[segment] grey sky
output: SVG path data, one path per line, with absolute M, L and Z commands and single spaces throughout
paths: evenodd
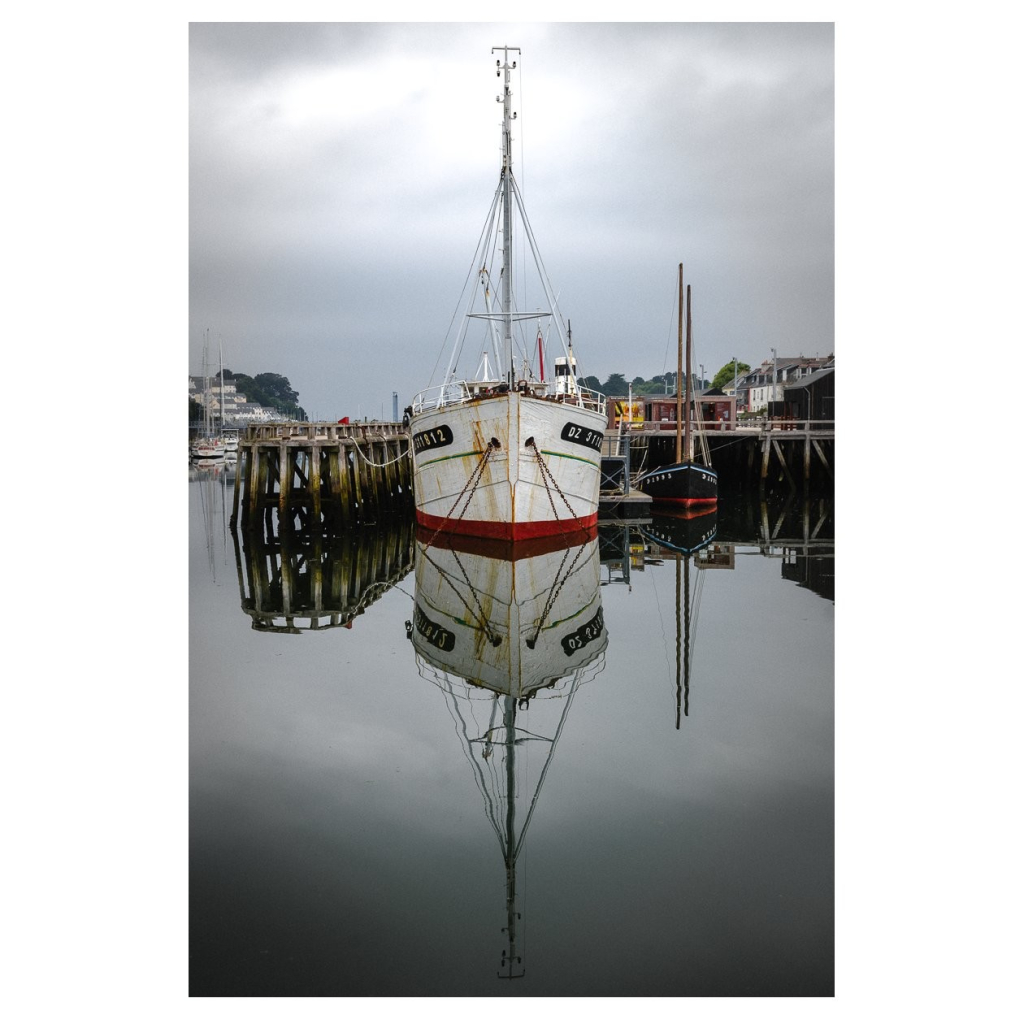
M 500 115 L 492 45 L 519 45 L 521 77 L 514 78 L 517 179 L 563 315 L 570 319 L 581 374 L 651 376 L 675 365 L 672 296 L 679 261 L 693 289 L 695 356 L 709 375 L 734 356 L 754 365 L 770 355 L 826 354 L 834 350 L 834 57 L 832 24 L 193 24 L 190 33 L 190 372 L 201 372 L 204 329 L 231 369 L 251 373 L 274 371 L 288 376 L 307 412 L 321 418 L 390 414 L 392 390 L 403 405 L 431 379 L 497 182 Z

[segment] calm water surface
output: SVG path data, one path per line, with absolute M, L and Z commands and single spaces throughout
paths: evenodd
M 716 517 L 691 522 L 655 517 L 648 528 L 604 528 L 597 539 L 509 563 L 486 551 L 455 551 L 419 542 L 408 521 L 314 543 L 302 536 L 235 538 L 229 529 L 232 477 L 221 470 L 190 470 L 190 987 L 192 995 L 459 996 L 832 995 L 834 974 L 833 545 L 831 507 L 820 500 L 767 509 L 748 499 L 724 499 Z

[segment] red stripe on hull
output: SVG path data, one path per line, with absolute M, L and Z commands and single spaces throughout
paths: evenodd
M 548 537 L 563 537 L 596 527 L 597 513 L 568 520 L 550 520 L 512 523 L 475 520 L 455 520 L 434 516 L 416 509 L 417 523 L 427 529 L 444 533 L 485 538 L 511 542 Z
M 515 561 L 525 558 L 530 558 L 591 542 L 597 538 L 597 525 L 569 533 L 557 534 L 514 542 L 500 539 L 440 532 L 417 524 L 415 533 L 417 542 L 430 547 L 457 551 L 507 561 Z
M 653 497 L 652 502 L 656 504 L 669 504 L 687 506 L 704 505 L 704 506 L 717 504 L 717 497 L 703 498 L 683 498 Z

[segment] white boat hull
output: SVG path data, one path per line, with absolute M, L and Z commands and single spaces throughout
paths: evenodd
M 411 421 L 416 515 L 421 526 L 445 532 L 511 541 L 570 533 L 596 525 L 600 483 L 600 449 L 607 418 L 601 413 L 572 403 L 510 392 L 418 412 Z
M 225 458 L 225 450 L 222 446 L 210 445 L 197 445 L 191 449 L 192 458 L 196 460 L 213 461 L 223 461 Z

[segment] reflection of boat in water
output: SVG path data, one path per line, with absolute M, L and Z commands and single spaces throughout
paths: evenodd
M 593 660 L 606 643 L 599 591 L 600 569 L 596 539 L 517 559 L 494 557 L 445 545 L 416 544 L 416 596 L 412 640 L 418 654 L 436 667 L 470 681 L 475 686 L 523 700 Z
M 207 566 L 213 579 L 217 580 L 217 567 L 219 558 L 226 560 L 228 489 L 231 476 L 228 468 L 222 460 L 192 463 L 189 468 L 190 491 L 197 499 L 201 510 L 207 558 Z
M 675 515 L 655 514 L 650 524 L 641 525 L 640 531 L 648 540 L 673 553 L 675 560 L 675 598 L 676 626 L 675 647 L 676 729 L 680 728 L 681 716 L 689 716 L 689 695 L 694 636 L 704 580 L 703 566 L 698 563 L 697 579 L 692 595 L 690 583 L 690 559 L 694 554 L 707 548 L 715 537 L 717 526 L 717 514 L 715 510 L 694 510 Z
M 518 557 L 523 547 L 516 545 L 516 559 L 417 541 L 414 616 L 405 626 L 415 649 L 418 671 L 443 692 L 502 851 L 506 875 L 506 947 L 502 956 L 500 977 L 523 977 L 518 878 L 519 858 L 549 765 L 577 689 L 602 671 L 607 640 L 600 597 L 600 563 L 594 531 L 575 544 Z M 521 755 L 539 746 L 546 752 L 531 795 Z
M 700 507 L 676 513 L 659 512 L 651 517 L 651 521 L 640 526 L 640 532 L 650 540 L 679 553 L 690 554 L 709 544 L 717 535 L 718 514 L 715 508 L 709 509 Z

